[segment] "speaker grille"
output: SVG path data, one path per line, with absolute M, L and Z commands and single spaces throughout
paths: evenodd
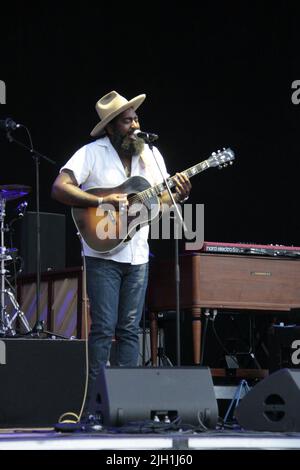
M 40 212 L 40 234 L 41 262 L 41 271 L 45 271 L 55 269 L 57 270 L 65 268 L 65 215 L 61 214 Z M 22 225 L 21 238 L 21 255 L 24 264 L 23 273 L 32 273 L 36 272 L 36 262 L 37 249 L 36 251 L 37 235 L 36 231 L 37 223 L 37 219 L 36 212 L 27 212 L 24 217 Z

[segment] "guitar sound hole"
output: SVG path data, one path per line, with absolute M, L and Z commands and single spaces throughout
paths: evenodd
M 135 195 L 136 197 L 136 193 L 131 193 L 127 195 L 127 198 L 130 203 L 139 202 L 139 200 L 138 196 L 135 198 Z M 134 197 L 136 200 L 136 201 L 134 200 L 133 202 L 132 200 Z

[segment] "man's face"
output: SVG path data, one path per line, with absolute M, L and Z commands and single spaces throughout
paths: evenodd
M 138 117 L 136 113 L 132 107 L 128 109 L 119 115 L 108 125 L 109 135 L 111 141 L 116 150 L 121 152 L 124 156 L 130 157 L 134 155 L 139 155 L 144 148 L 144 142 L 142 139 L 134 137 L 133 132 L 137 129 L 139 129 L 139 124 Z

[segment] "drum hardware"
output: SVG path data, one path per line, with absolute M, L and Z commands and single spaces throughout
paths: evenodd
M 5 248 L 5 234 L 9 229 L 5 224 L 5 215 L 6 201 L 14 200 L 22 197 L 28 194 L 31 189 L 29 186 L 15 185 L 5 185 L 0 187 L 0 267 L 1 290 L 0 315 L 0 336 L 16 336 L 16 331 L 13 325 L 18 317 L 27 333 L 32 332 L 29 323 L 21 309 L 17 301 L 12 288 L 7 278 L 7 271 L 5 266 L 5 262 L 13 260 L 12 256 L 15 251 L 15 248 Z M 12 305 L 14 311 L 10 317 L 7 309 L 6 300 Z

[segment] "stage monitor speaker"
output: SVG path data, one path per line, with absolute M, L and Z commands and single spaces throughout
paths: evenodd
M 12 428 L 53 427 L 58 421 L 61 415 L 67 412 L 72 412 L 79 414 L 84 394 L 85 374 L 85 340 L 41 339 L 1 338 L 0 343 L 0 428 Z
M 65 269 L 65 215 L 61 214 L 40 212 L 40 237 L 41 259 L 41 271 Z M 37 253 L 36 246 L 37 240 L 36 225 L 36 212 L 26 212 L 22 223 L 21 240 L 21 255 L 24 264 L 23 273 L 36 273 L 36 259 Z
M 241 427 L 247 430 L 262 431 L 268 431 L 289 432 L 300 431 L 300 410 L 299 406 L 300 398 L 300 370 L 286 369 L 282 369 L 267 377 L 252 388 L 240 403 L 235 412 L 237 420 Z
M 97 378 L 90 408 L 90 412 L 102 416 L 103 425 L 120 426 L 133 421 L 141 421 L 152 420 L 156 417 L 163 421 L 167 415 L 171 421 L 177 417 L 181 418 L 182 423 L 198 426 L 202 423 L 207 427 L 212 429 L 216 427 L 218 416 L 218 409 L 210 369 L 205 367 L 159 368 L 135 367 L 129 368 L 123 367 L 102 368 Z

